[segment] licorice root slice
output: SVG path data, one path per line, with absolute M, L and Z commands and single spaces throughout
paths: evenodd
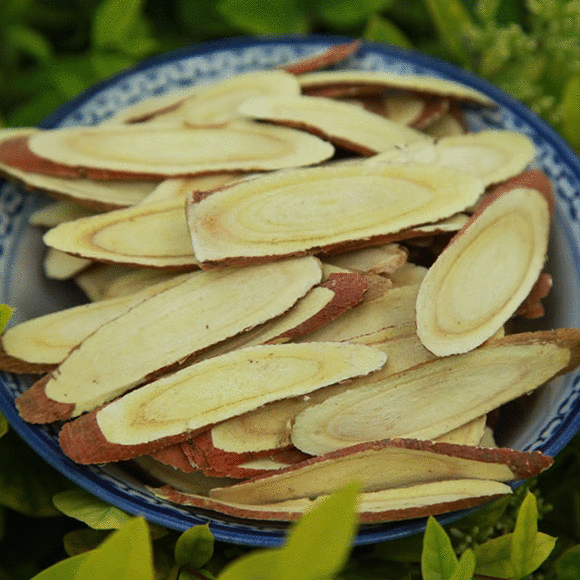
M 478 346 L 493 335 L 513 315 L 532 289 L 541 273 L 546 259 L 551 213 L 550 200 L 546 198 L 545 187 L 549 188 L 549 182 L 542 174 L 534 172 L 520 179 L 513 179 L 508 186 L 502 186 L 494 193 L 490 194 L 468 222 L 456 235 L 432 265 L 422 282 L 416 304 L 418 334 L 424 345 L 436 355 L 441 356 L 468 351 Z M 537 187 L 533 182 L 532 177 L 536 177 Z

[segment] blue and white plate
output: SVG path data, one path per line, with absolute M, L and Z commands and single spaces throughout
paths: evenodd
M 522 132 L 532 138 L 538 149 L 537 164 L 552 180 L 556 196 L 556 208 L 548 268 L 554 279 L 554 286 L 547 303 L 547 316 L 542 322 L 543 327 L 580 327 L 580 162 L 568 145 L 540 119 L 519 103 L 486 82 L 458 68 L 426 56 L 381 45 L 367 43 L 341 66 L 347 68 L 419 74 L 448 78 L 476 89 L 494 99 L 499 105 L 497 110 L 470 110 L 467 115 L 471 129 L 502 128 Z M 43 123 L 45 128 L 98 124 L 121 108 L 145 98 L 242 72 L 277 67 L 312 55 L 347 39 L 341 37 L 309 36 L 296 38 L 238 39 L 207 43 L 147 61 L 93 88 L 59 109 Z M 56 469 L 93 494 L 130 513 L 144 515 L 149 521 L 180 531 L 208 521 L 216 538 L 223 541 L 256 546 L 280 545 L 285 531 L 275 524 L 238 521 L 216 515 L 211 517 L 161 500 L 148 492 L 144 485 L 118 466 L 78 466 L 63 456 L 58 445 L 56 429 L 26 424 L 20 419 L 13 402 L 14 398 L 32 383 L 32 378 L 2 373 L 0 377 L 0 410 L 23 439 Z M 46 280 L 42 274 L 43 247 L 39 231 L 27 225 L 29 215 L 42 201 L 42 196 L 28 193 L 13 185 L 0 181 L 0 301 L 16 307 L 15 322 L 78 303 L 82 298 L 73 285 Z M 580 370 L 554 381 L 508 413 L 511 422 L 503 421 L 497 434 L 500 443 L 519 449 L 540 450 L 549 455 L 556 455 L 580 429 Z M 424 530 L 425 520 L 420 519 L 390 524 L 364 525 L 358 534 L 357 544 L 366 544 L 410 535 Z M 457 518 L 458 512 L 440 518 L 444 522 Z

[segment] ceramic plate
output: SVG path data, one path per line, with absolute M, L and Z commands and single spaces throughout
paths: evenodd
M 495 100 L 499 106 L 496 110 L 469 110 L 466 114 L 470 129 L 501 128 L 522 132 L 532 138 L 538 149 L 537 164 L 552 179 L 557 201 L 548 268 L 554 279 L 553 290 L 547 302 L 547 316 L 541 322 L 543 327 L 580 327 L 580 216 L 580 161 L 558 135 L 526 108 L 486 82 L 453 66 L 419 54 L 367 43 L 340 67 L 445 77 L 475 88 Z M 43 123 L 44 128 L 98 124 L 121 108 L 145 98 L 246 71 L 276 67 L 307 57 L 348 39 L 323 35 L 296 38 L 238 39 L 207 43 L 147 61 L 93 88 L 59 109 Z M 70 462 L 60 451 L 55 428 L 29 425 L 21 421 L 14 407 L 13 399 L 32 383 L 31 378 L 0 373 L 0 409 L 23 439 L 56 469 L 93 494 L 132 514 L 142 514 L 150 521 L 177 530 L 185 530 L 193 525 L 208 522 L 216 538 L 223 541 L 256 546 L 279 545 L 284 537 L 284 528 L 274 524 L 237 521 L 217 515 L 203 514 L 177 506 L 151 495 L 140 481 L 118 466 L 80 466 Z M 46 280 L 42 274 L 43 248 L 39 231 L 27 225 L 28 216 L 45 200 L 42 196 L 25 192 L 13 185 L 0 181 L 0 301 L 16 307 L 15 322 L 78 303 L 83 298 L 74 285 Z M 531 397 L 519 402 L 501 423 L 497 432 L 499 443 L 519 449 L 538 450 L 555 456 L 580 429 L 580 371 L 554 381 Z M 357 537 L 357 544 L 366 544 L 410 535 L 424 530 L 425 519 L 363 526 Z M 448 522 L 462 514 L 457 512 L 440 517 L 441 522 Z

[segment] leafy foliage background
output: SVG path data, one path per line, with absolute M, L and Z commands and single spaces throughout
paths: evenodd
M 418 50 L 461 65 L 493 82 L 529 106 L 561 133 L 576 149 L 580 149 L 580 0 L 65 0 L 0 0 L 0 126 L 29 126 L 37 124 L 57 106 L 105 78 L 145 58 L 213 38 L 244 35 L 327 33 L 347 35 Z M 27 448 L 0 415 L 0 580 L 69 579 L 81 568 L 90 575 L 90 564 L 84 556 L 117 529 L 126 530 L 115 539 L 124 551 L 152 549 L 154 571 L 142 569 L 141 578 L 215 578 L 230 562 L 239 560 L 249 549 L 214 542 L 207 531 L 197 529 L 186 536 L 140 523 L 111 507 L 95 501 L 62 477 Z M 468 549 L 478 553 L 489 539 L 513 532 L 516 526 L 516 516 L 529 486 L 536 496 L 539 533 L 559 538 L 547 562 L 526 578 L 567 580 L 580 579 L 580 437 L 576 437 L 557 458 L 556 465 L 511 497 L 441 531 L 433 527 L 424 544 L 441 540 L 441 550 L 450 550 L 459 557 L 451 568 L 438 569 L 439 560 L 432 555 L 432 566 L 420 573 L 423 538 L 419 537 L 354 549 L 350 554 L 335 555 L 336 568 L 319 571 L 327 579 L 343 566 L 339 578 L 356 579 L 473 578 Z M 128 577 L 114 567 L 104 576 L 121 580 Z M 252 565 L 256 571 L 269 561 L 258 553 Z M 61 561 L 59 572 L 48 567 Z M 147 528 L 149 536 L 144 539 L 142 527 Z

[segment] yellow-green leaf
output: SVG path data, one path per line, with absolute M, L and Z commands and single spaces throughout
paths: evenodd
M 279 580 L 279 554 L 282 549 L 267 549 L 252 552 L 239 558 L 225 568 L 219 576 L 219 580 Z
M 562 114 L 563 118 L 561 128 L 563 135 L 575 149 L 580 149 L 580 73 L 576 73 L 568 78 L 564 87 L 561 104 Z
M 563 553 L 558 559 L 555 564 L 555 568 L 557 572 L 557 576 L 558 580 L 577 580 L 580 576 L 580 544 Z
M 104 530 L 117 529 L 131 519 L 130 515 L 85 491 L 81 489 L 60 492 L 53 497 L 53 502 L 55 506 L 59 511 L 68 516 L 74 518 L 83 522 L 93 529 Z
M 458 561 L 449 537 L 443 528 L 432 515 L 428 520 L 424 536 L 423 550 L 421 557 L 421 567 L 423 580 L 451 580 L 458 565 Z
M 76 578 L 76 574 L 80 566 L 88 555 L 86 554 L 80 554 L 63 560 L 49 567 L 33 577 L 32 580 L 73 580 Z
M 151 542 L 147 522 L 141 517 L 137 517 L 128 521 L 120 528 L 108 536 L 98 548 L 86 554 L 79 566 L 73 580 L 154 580 L 154 572 Z
M 360 486 L 357 482 L 353 482 L 340 490 L 321 500 L 316 508 L 306 513 L 292 530 L 280 555 L 280 580 L 309 579 L 315 580 L 319 578 L 333 577 L 339 573 L 348 559 L 357 525 L 356 507 Z
M 5 304 L 0 304 L 0 333 L 5 328 L 13 314 L 13 308 Z
M 9 428 L 9 424 L 5 417 L 0 413 L 0 437 L 1 437 L 7 433 Z
M 365 40 L 376 42 L 380 42 L 405 48 L 413 49 L 413 45 L 405 35 L 394 23 L 378 14 L 374 14 L 369 19 L 363 34 Z
M 519 509 L 514 530 L 511 541 L 510 561 L 516 575 L 522 577 L 534 570 L 528 570 L 530 563 L 534 556 L 536 544 L 538 511 L 535 496 L 528 490 L 526 495 Z
M 214 546 L 214 537 L 210 530 L 208 525 L 198 525 L 190 528 L 182 533 L 177 540 L 175 548 L 175 561 L 181 567 L 201 568 L 210 560 L 213 554 Z
M 67 532 L 63 537 L 63 546 L 68 556 L 74 556 L 85 553 L 98 547 L 102 542 L 111 532 L 107 530 L 96 530 L 89 528 L 83 528 Z
M 430 13 L 435 26 L 438 32 L 439 38 L 454 59 L 461 65 L 469 69 L 473 68 L 471 60 L 465 47 L 465 35 L 468 28 L 473 26 L 473 22 L 468 12 L 460 0 L 425 0 L 425 3 Z

